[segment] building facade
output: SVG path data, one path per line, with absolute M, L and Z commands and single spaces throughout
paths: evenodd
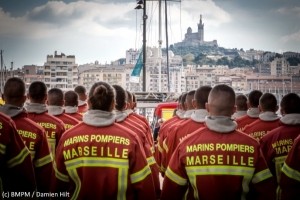
M 64 91 L 73 89 L 77 84 L 78 86 L 78 66 L 75 62 L 75 56 L 73 55 L 66 56 L 66 55 L 62 53 L 59 56 L 56 51 L 55 51 L 54 55 L 47 55 L 47 60 L 44 64 L 44 71 L 43 73 L 44 77 L 44 81 L 47 87 L 50 88 L 59 88 L 63 90 Z

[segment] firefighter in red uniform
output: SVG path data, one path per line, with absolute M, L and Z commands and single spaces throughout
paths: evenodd
M 280 179 L 281 169 L 290 149 L 291 149 L 294 140 L 300 133 L 300 98 L 296 93 L 291 93 L 284 96 L 281 101 L 280 106 L 280 110 L 283 117 L 280 120 L 280 124 L 282 125 L 275 129 L 274 129 L 267 134 L 260 140 L 261 146 L 262 151 L 272 174 L 277 177 L 277 182 L 279 185 Z M 278 199 L 280 199 L 280 188 L 277 189 Z M 295 199 L 294 197 L 289 199 Z
M 88 109 L 88 106 L 86 101 L 87 99 L 87 92 L 85 87 L 81 85 L 79 85 L 75 87 L 74 90 L 78 95 L 79 98 L 78 111 L 80 114 L 84 114 Z
M 80 122 L 76 119 L 70 116 L 65 113 L 63 108 L 64 102 L 64 97 L 63 92 L 61 89 L 57 88 L 51 88 L 48 92 L 47 100 L 48 108 L 48 113 L 58 118 L 64 122 L 65 126 L 65 130 L 67 130 L 73 127 L 79 123 Z
M 78 120 L 78 121 L 82 121 L 82 116 L 78 111 L 78 94 L 76 92 L 72 91 L 66 91 L 64 95 L 64 109 L 66 114 Z
M 176 124 L 177 123 L 184 119 L 184 113 L 186 112 L 185 101 L 187 94 L 188 93 L 185 93 L 181 95 L 179 103 L 179 107 L 176 112 L 176 115 L 162 124 L 162 126 L 159 131 L 157 141 L 158 141 L 156 147 L 155 153 L 155 157 L 156 161 L 160 168 L 160 170 L 162 173 L 163 176 L 165 171 L 165 170 L 162 165 L 162 154 L 164 150 L 163 146 L 163 142 L 165 139 L 170 128 Z
M 136 104 L 137 103 L 133 101 L 133 97 L 134 95 L 128 91 L 125 92 L 127 92 L 128 100 L 128 104 L 127 109 L 128 117 L 134 121 L 138 122 L 141 125 L 146 129 L 146 133 L 147 139 L 153 148 L 152 151 L 154 151 L 154 142 L 152 134 L 152 130 L 149 123 L 145 117 L 134 112 Z
M 47 137 L 43 128 L 33 121 L 27 117 L 27 113 L 23 107 L 25 100 L 26 102 L 25 87 L 25 83 L 20 78 L 14 77 L 7 80 L 4 86 L 4 90 L 3 99 L 5 100 L 6 104 L 0 107 L 0 112 L 4 113 L 11 117 L 15 123 L 18 132 L 21 136 L 25 144 L 29 150 L 31 154 L 35 175 L 37 187 L 37 192 L 50 192 L 50 185 L 52 178 L 54 174 L 51 152 L 48 144 Z
M 232 115 L 232 119 L 237 119 L 246 115 L 247 115 L 248 106 L 247 103 L 248 100 L 246 95 L 242 94 L 238 95 L 237 94 L 235 101 L 236 108 L 236 112 Z
M 258 90 L 254 90 L 249 93 L 248 101 L 248 105 L 249 109 L 247 111 L 247 115 L 244 116 L 237 119 L 236 118 L 237 125 L 238 123 L 237 130 L 243 131 L 246 125 L 247 125 L 255 121 L 259 117 L 260 111 L 258 107 L 259 103 L 259 100 L 262 95 L 262 92 Z
M 280 123 L 279 119 L 281 118 L 275 113 L 278 109 L 277 100 L 275 96 L 270 93 L 266 93 L 261 96 L 261 97 L 259 101 L 259 110 L 262 112 L 259 114 L 259 118 L 250 124 L 246 125 L 243 131 L 245 133 L 258 140 L 260 139 L 270 131 L 278 127 Z
M 146 132 L 144 132 L 136 126 L 135 122 L 130 120 L 126 111 L 127 101 L 128 98 L 127 93 L 121 86 L 117 85 L 113 85 L 114 88 L 116 92 L 116 107 L 115 105 L 116 112 L 115 110 L 116 116 L 116 122 L 120 124 L 134 132 L 137 135 L 141 142 L 147 159 L 149 165 L 151 170 L 153 179 L 155 186 L 157 196 L 159 199 L 160 193 L 159 173 L 159 169 L 158 166 L 155 161 L 155 160 L 151 151 L 151 145 L 147 139 L 146 136 Z
M 300 164 L 299 160 L 300 156 L 300 136 L 298 136 L 294 141 L 294 142 L 291 149 L 290 150 L 282 168 L 282 170 L 280 178 L 281 198 L 281 200 L 294 200 L 299 199 L 300 193 Z
M 111 85 L 104 82 L 97 82 L 91 87 L 88 101 L 89 109 L 83 117 L 83 122 L 64 133 L 57 148 L 56 161 L 57 166 L 56 181 L 54 185 L 57 192 L 66 191 L 70 192 L 71 199 L 155 199 L 155 190 L 150 168 L 138 137 L 133 133 L 119 124 L 115 122 L 115 114 L 112 112 L 115 106 L 115 92 Z
M 32 192 L 36 190 L 36 185 L 34 173 L 33 166 L 30 153 L 17 131 L 14 123 L 11 118 L 1 113 L 0 114 L 0 166 L 1 170 L 0 171 L 1 187 L 0 191 L 4 200 L 5 195 L 8 192 L 14 191 L 15 192 Z
M 209 86 L 201 86 L 196 90 L 193 102 L 194 106 L 197 109 L 192 113 L 191 118 L 178 124 L 176 124 L 176 127 L 172 133 L 169 133 L 165 140 L 166 147 L 166 153 L 162 155 L 164 156 L 165 154 L 166 158 L 162 160 L 164 161 L 163 166 L 166 169 L 168 165 L 170 159 L 177 146 L 180 142 L 182 140 L 189 134 L 202 127 L 204 127 L 204 124 L 205 118 L 208 114 L 207 109 L 206 111 L 205 104 L 207 103 L 208 95 L 212 88 Z
M 275 199 L 275 193 L 273 189 L 275 186 L 275 180 L 268 168 L 259 148 L 259 143 L 254 139 L 236 130 L 237 124 L 231 119 L 231 115 L 235 112 L 235 94 L 232 88 L 226 85 L 217 85 L 210 92 L 206 106 L 209 114 L 205 121 L 206 127 L 199 129 L 192 133 L 179 144 L 172 157 L 165 175 L 162 192 L 161 199 L 183 199 L 185 195 L 189 199 L 204 199 L 202 200 L 228 199 L 232 200 L 239 199 Z
M 61 120 L 49 114 L 47 108 L 46 104 L 47 94 L 47 89 L 46 84 L 40 81 L 35 81 L 30 84 L 28 91 L 27 97 L 29 101 L 25 105 L 25 109 L 26 109 L 28 113 L 28 117 L 32 120 L 37 123 L 44 128 L 53 157 L 55 156 L 55 150 L 59 140 L 61 136 L 64 132 L 65 131 L 64 124 Z

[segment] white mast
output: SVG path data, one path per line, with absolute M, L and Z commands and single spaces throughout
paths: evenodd
M 158 42 L 159 46 L 158 51 L 158 75 L 159 73 L 158 80 L 158 92 L 161 92 L 162 89 L 161 84 L 161 72 L 162 56 L 161 48 L 162 42 L 162 32 L 161 25 L 162 27 L 161 18 L 161 0 L 159 0 L 159 9 L 158 7 L 159 11 L 159 38 Z

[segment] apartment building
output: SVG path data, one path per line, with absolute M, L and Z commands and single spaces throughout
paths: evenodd
M 47 55 L 47 60 L 44 64 L 44 70 L 43 68 L 44 77 L 44 81 L 47 87 L 50 88 L 59 88 L 65 91 L 73 89 L 77 84 L 78 86 L 78 66 L 75 62 L 75 57 L 74 55 L 70 55 L 66 56 L 63 52 L 59 56 L 55 50 L 54 55 Z

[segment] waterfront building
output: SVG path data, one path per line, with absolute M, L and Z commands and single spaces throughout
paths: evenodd
M 276 76 L 285 76 L 290 74 L 289 64 L 287 60 L 283 57 L 282 58 L 278 58 L 276 57 L 271 63 L 271 75 Z
M 59 88 L 63 90 L 64 91 L 68 90 L 72 90 L 77 84 L 78 86 L 78 64 L 75 63 L 75 57 L 74 55 L 70 55 L 66 56 L 63 52 L 59 55 L 58 56 L 57 51 L 55 51 L 54 55 L 47 55 L 47 60 L 44 64 L 44 81 L 46 85 L 49 89 L 52 88 Z

